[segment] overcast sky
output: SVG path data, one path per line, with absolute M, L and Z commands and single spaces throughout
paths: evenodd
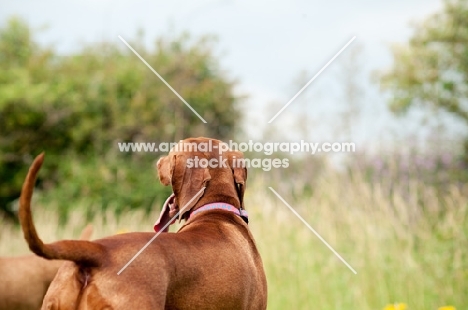
M 62 52 L 72 51 L 83 42 L 92 43 L 105 39 L 119 42 L 118 35 L 130 39 L 135 36 L 137 29 L 144 29 L 148 41 L 172 31 L 188 30 L 193 34 L 214 34 L 218 36 L 222 67 L 234 78 L 240 82 L 238 91 L 250 94 L 250 98 L 246 103 L 247 117 L 245 126 L 250 137 L 260 136 L 260 124 L 266 124 L 278 111 L 266 108 L 266 104 L 273 101 L 282 106 L 303 86 L 294 83 L 302 71 L 307 72 L 303 78 L 305 82 L 321 69 L 346 42 L 356 36 L 350 47 L 362 46 L 362 55 L 359 59 L 362 68 L 359 74 L 365 94 L 363 101 L 364 112 L 359 121 L 356 140 L 370 141 L 382 138 L 386 132 L 397 128 L 386 110 L 383 98 L 378 91 L 378 86 L 369 81 L 371 71 L 391 66 L 391 56 L 389 48 L 390 43 L 404 43 L 412 34 L 411 22 L 420 21 L 443 6 L 440 0 L 411 0 L 377 1 L 373 0 L 291 1 L 245 1 L 233 0 L 181 1 L 80 0 L 64 1 L 55 0 L 41 1 L 24 0 L 14 1 L 0 0 L 0 22 L 4 22 L 10 15 L 18 15 L 24 18 L 34 27 L 49 26 L 46 31 L 42 31 L 39 36 L 40 42 L 52 43 Z M 282 130 L 294 123 L 297 110 L 319 115 L 322 122 L 333 121 L 333 115 L 337 113 L 340 99 L 338 87 L 340 59 L 346 57 L 347 50 L 322 73 L 299 98 L 274 121 L 275 125 Z M 336 124 L 325 124 L 318 132 L 329 132 Z

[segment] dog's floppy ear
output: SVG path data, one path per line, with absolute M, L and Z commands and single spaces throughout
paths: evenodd
M 160 181 L 164 186 L 167 186 L 171 184 L 172 177 L 174 166 L 175 155 L 171 156 L 164 156 L 160 158 L 157 162 L 157 166 L 158 174 Z
M 244 202 L 243 204 L 245 190 L 246 186 L 247 176 L 247 169 L 245 165 L 244 158 L 242 153 L 237 151 L 228 151 L 228 162 L 231 169 L 234 177 L 235 185 L 241 207 L 244 208 Z
M 174 155 L 171 180 L 173 191 L 178 200 L 175 205 L 182 209 L 189 201 L 191 203 L 186 206 L 185 210 L 179 214 L 179 220 L 183 218 L 183 213 L 190 211 L 192 207 L 196 204 L 203 194 L 204 193 L 199 191 L 204 187 L 206 187 L 208 182 L 211 180 L 211 176 L 207 167 L 203 168 L 198 165 L 194 162 L 193 158 L 189 158 L 183 154 Z

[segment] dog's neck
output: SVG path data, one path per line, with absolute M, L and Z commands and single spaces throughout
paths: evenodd
M 206 190 L 204 194 L 190 210 L 185 210 L 181 217 L 187 221 L 192 214 L 203 208 L 207 205 L 214 204 L 222 204 L 229 205 L 239 213 L 240 213 L 242 209 L 241 204 L 238 198 L 230 195 L 226 195 L 221 193 L 215 193 L 213 194 Z M 178 207 L 181 208 L 180 204 Z M 176 198 L 177 200 L 177 195 Z
M 209 207 L 204 206 L 215 205 L 217 206 L 212 209 L 222 209 L 225 207 L 218 207 L 221 205 L 229 206 L 227 211 L 231 211 L 239 216 L 248 224 L 248 219 L 246 211 L 242 209 L 239 200 L 237 200 L 237 206 L 223 201 L 211 201 L 207 203 L 203 203 L 208 199 L 201 199 L 189 210 L 184 212 L 179 218 L 187 221 L 193 214 L 200 213 Z M 154 230 L 157 232 L 168 232 L 168 226 L 175 222 L 175 217 L 180 210 L 174 207 L 174 204 L 176 199 L 176 195 L 172 194 L 165 202 L 162 210 L 159 217 L 154 225 Z
M 222 210 L 231 212 L 239 216 L 248 224 L 248 215 L 247 211 L 243 209 L 239 209 L 230 204 L 225 203 L 221 202 L 216 202 L 214 203 L 210 203 L 191 211 L 188 216 L 188 219 L 192 218 L 197 214 L 204 212 L 202 211 L 218 210 Z

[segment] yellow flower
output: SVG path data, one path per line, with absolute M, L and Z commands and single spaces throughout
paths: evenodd
M 438 310 L 455 310 L 457 309 L 453 306 L 441 306 L 443 307 L 439 307 Z
M 404 303 L 396 303 L 392 304 L 388 304 L 384 309 L 385 310 L 405 310 L 407 309 L 407 305 Z

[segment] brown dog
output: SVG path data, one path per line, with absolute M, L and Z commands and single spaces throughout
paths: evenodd
M 174 194 L 167 201 L 155 228 L 161 231 L 180 210 L 179 219 L 189 219 L 177 233 L 162 233 L 155 239 L 154 233 L 135 233 L 121 234 L 94 241 L 61 241 L 45 245 L 36 233 L 30 210 L 30 205 L 35 179 L 43 160 L 43 155 L 39 155 L 33 163 L 23 186 L 20 204 L 20 218 L 25 238 L 33 252 L 45 258 L 69 260 L 60 269 L 45 297 L 42 309 L 231 309 L 266 309 L 267 287 L 262 262 L 253 238 L 244 220 L 243 199 L 247 174 L 246 169 L 233 167 L 231 160 L 243 154 L 235 152 L 226 152 L 221 155 L 213 151 L 172 151 L 158 162 L 160 181 L 166 185 L 172 185 Z M 209 160 L 220 157 L 228 162 L 227 166 L 220 168 L 204 168 L 190 167 L 189 161 L 197 157 Z M 202 138 L 184 140 L 198 144 L 209 142 L 219 146 L 221 141 Z M 121 273 L 122 269 L 137 252 L 148 243 L 148 247 Z M 228 206 L 229 211 L 221 209 Z
M 43 299 L 50 284 L 56 275 L 59 268 L 64 262 L 59 260 L 50 261 L 35 255 L 27 255 L 18 257 L 0 257 L 0 310 L 35 310 L 40 309 Z M 89 224 L 83 231 L 80 238 L 82 240 L 89 240 L 92 233 L 92 228 Z

